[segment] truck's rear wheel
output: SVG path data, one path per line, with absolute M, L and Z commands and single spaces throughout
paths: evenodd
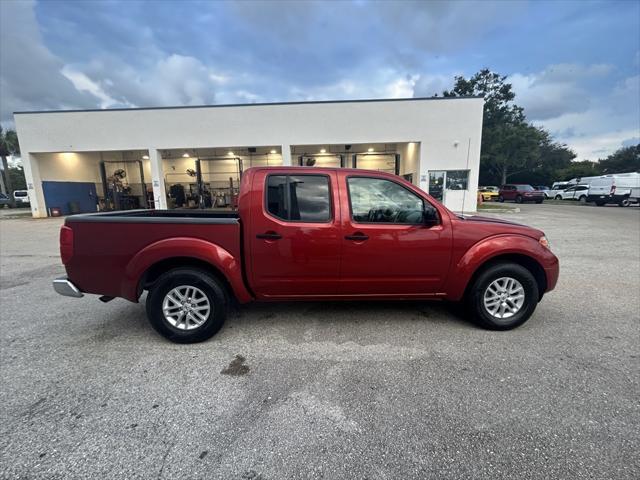
M 467 295 L 467 301 L 470 312 L 476 322 L 486 328 L 494 330 L 509 330 L 522 324 L 533 314 L 539 299 L 539 294 L 537 282 L 531 272 L 519 264 L 507 263 L 501 263 L 490 267 L 481 273 L 474 282 Z
M 178 268 L 169 271 L 159 277 L 150 289 L 146 302 L 146 309 L 148 318 L 153 328 L 159 333 L 168 339 L 178 343 L 191 343 L 203 341 L 208 339 L 220 330 L 226 318 L 227 302 L 225 291 L 219 281 L 205 271 L 192 268 Z

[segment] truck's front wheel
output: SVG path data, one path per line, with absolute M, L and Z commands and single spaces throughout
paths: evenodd
M 160 276 L 150 289 L 146 302 L 146 309 L 148 318 L 153 328 L 159 333 L 168 339 L 178 343 L 191 343 L 203 341 L 208 339 L 220 330 L 226 318 L 227 302 L 225 291 L 217 279 L 205 271 L 191 268 L 180 268 L 171 270 Z
M 523 324 L 533 313 L 539 300 L 539 294 L 537 282 L 529 270 L 519 264 L 507 263 L 501 263 L 489 267 L 478 276 L 469 290 L 467 297 L 468 306 L 474 319 L 483 327 L 494 330 L 508 330 Z

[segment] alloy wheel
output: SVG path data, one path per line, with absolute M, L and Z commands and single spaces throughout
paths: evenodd
M 499 319 L 506 319 L 512 317 L 520 311 L 525 301 L 525 293 L 524 288 L 520 282 L 514 278 L 510 277 L 502 277 L 495 280 L 489 284 L 484 293 L 483 300 L 486 311 L 492 316 Z
M 191 330 L 199 327 L 206 322 L 212 312 L 212 306 L 206 294 L 197 287 L 188 285 L 182 285 L 172 289 L 165 295 L 162 306 L 162 310 L 165 318 L 169 324 L 176 328 L 183 330 Z

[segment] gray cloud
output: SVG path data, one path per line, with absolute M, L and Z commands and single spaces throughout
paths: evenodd
M 534 121 L 542 121 L 556 118 L 563 115 L 585 112 L 590 108 L 593 96 L 588 87 L 592 81 L 600 79 L 610 74 L 612 70 L 612 66 L 604 64 L 585 65 L 577 64 L 558 64 L 547 66 L 543 71 L 527 75 L 515 74 L 509 77 L 509 81 L 513 84 L 516 95 L 516 103 L 524 107 L 527 117 Z
M 78 107 L 91 108 L 97 106 L 96 98 L 91 94 L 78 91 L 69 80 L 60 73 L 64 63 L 45 47 L 35 18 L 33 1 L 13 2 L 1 1 L 0 6 L 0 99 L 0 121 L 6 124 L 13 122 L 13 111 Z

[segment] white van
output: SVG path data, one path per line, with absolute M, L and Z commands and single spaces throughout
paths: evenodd
M 17 190 L 13 192 L 13 196 L 15 201 L 16 206 L 27 205 L 31 204 L 30 203 L 28 192 L 27 190 Z
M 599 207 L 608 203 L 616 203 L 621 206 L 626 206 L 640 201 L 640 173 L 629 173 L 605 175 L 591 181 L 587 198 L 587 202 L 595 202 Z

